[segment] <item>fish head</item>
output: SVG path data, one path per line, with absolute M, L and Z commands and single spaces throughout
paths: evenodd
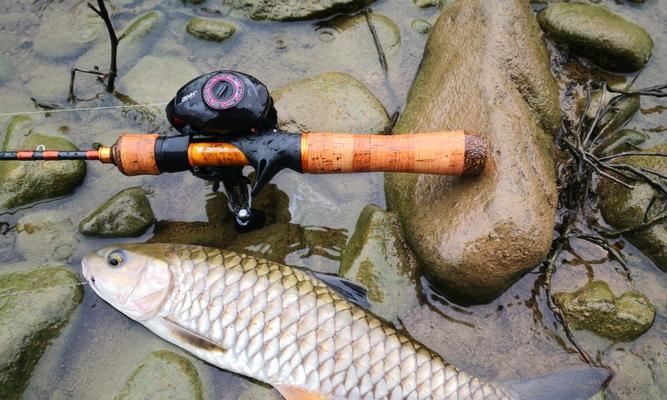
M 172 289 L 172 277 L 169 267 L 168 247 L 163 245 L 137 244 L 107 247 L 87 255 L 82 261 L 82 268 L 84 276 L 94 291 L 104 300 L 131 318 L 137 320 L 149 319 L 157 313 L 169 295 Z

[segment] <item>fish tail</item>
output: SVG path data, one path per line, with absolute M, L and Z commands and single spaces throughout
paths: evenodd
M 588 368 L 557 373 L 538 377 L 526 380 L 516 381 L 506 383 L 505 386 L 512 391 L 518 400 L 587 400 L 597 393 L 604 387 L 613 374 L 608 370 L 604 368 Z

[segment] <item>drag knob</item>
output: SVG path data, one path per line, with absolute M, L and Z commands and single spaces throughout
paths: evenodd
M 245 89 L 242 80 L 232 73 L 226 72 L 214 75 L 205 82 L 203 89 L 203 99 L 208 106 L 216 110 L 225 110 L 234 107 L 240 103 L 244 96 Z

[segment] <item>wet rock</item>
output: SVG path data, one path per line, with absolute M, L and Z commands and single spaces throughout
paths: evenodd
M 601 179 L 598 188 L 600 199 L 599 205 L 604 219 L 618 230 L 635 229 L 623 235 L 654 261 L 656 265 L 664 271 L 667 271 L 667 223 L 662 221 L 642 229 L 636 229 L 644 223 L 662 214 L 667 205 L 663 197 L 658 196 L 651 186 L 646 183 L 634 183 L 634 189 L 628 189 L 608 179 Z M 616 161 L 640 168 L 648 168 L 662 174 L 667 174 L 667 158 L 663 157 L 640 156 L 622 157 Z M 667 152 L 667 145 L 661 145 L 644 150 L 648 152 Z
M 128 26 L 122 31 L 121 36 L 123 36 L 123 46 L 128 42 L 124 41 L 132 42 L 141 40 L 147 37 L 156 27 L 165 16 L 161 13 L 156 11 L 151 11 L 138 17 L 128 24 Z
M 194 17 L 186 24 L 186 31 L 192 35 L 201 39 L 218 42 L 222 42 L 233 35 L 237 28 L 232 24 L 220 20 L 208 18 Z
M 0 83 L 10 80 L 14 77 L 15 69 L 11 61 L 4 55 L 0 55 Z
M 276 262 L 283 263 L 287 255 L 298 248 L 301 238 L 300 226 L 296 225 L 281 223 L 277 223 L 263 227 L 263 228 L 239 235 L 228 247 L 231 250 Z
M 231 222 L 225 224 L 205 222 L 196 222 L 170 221 L 157 221 L 155 225 L 153 237 L 148 241 L 152 243 L 168 243 L 189 244 L 220 248 L 224 248 L 235 238 L 237 234 Z
M 413 19 L 411 22 L 411 27 L 416 31 L 423 34 L 430 32 L 432 25 L 427 20 L 421 19 Z
M 251 382 L 249 382 L 247 387 L 241 394 L 238 398 L 238 400 L 282 400 L 284 399 L 277 390 L 270 387 Z
M 324 17 L 330 15 L 340 12 L 351 11 L 356 11 L 370 4 L 374 0 L 284 0 L 280 1 L 274 0 L 232 0 L 231 4 L 234 8 L 243 10 L 248 14 L 250 18 L 257 20 L 272 20 L 281 21 L 304 20 Z
M 78 243 L 75 225 L 70 219 L 62 216 L 57 211 L 40 211 L 25 215 L 16 222 L 16 247 L 26 260 L 37 263 L 61 262 L 69 260 L 74 254 L 78 247 Z
M 145 56 L 135 66 L 119 79 L 120 91 L 134 100 L 139 103 L 165 102 L 170 100 L 181 86 L 200 74 L 194 65 L 186 61 L 173 57 Z
M 387 320 L 396 322 L 404 315 L 419 304 L 416 285 L 417 277 L 417 262 L 402 235 L 398 217 L 393 213 L 388 213 L 374 205 L 368 205 L 362 210 L 354 233 L 350 239 L 341 257 L 340 276 L 359 283 L 368 289 L 368 298 L 373 312 Z
M 616 340 L 625 341 L 635 339 L 651 327 L 655 316 L 654 306 L 643 295 L 629 291 L 625 292 L 619 297 L 615 297 L 608 285 L 602 281 L 593 281 L 573 293 L 556 293 L 553 297 L 556 304 L 561 308 L 570 327 L 574 329 L 591 331 L 601 336 Z
M 646 133 L 630 129 L 621 129 L 606 137 L 603 141 L 601 141 L 596 150 L 596 154 L 603 156 L 620 153 L 620 152 L 631 151 L 649 139 L 649 137 Z
M 0 399 L 19 399 L 28 382 L 34 367 L 50 341 L 58 335 L 60 330 L 82 299 L 83 293 L 81 286 L 74 286 L 80 283 L 75 273 L 67 267 L 51 267 L 23 272 L 17 272 L 0 275 Z
M 199 400 L 203 399 L 202 386 L 197 370 L 187 358 L 169 351 L 164 350 L 152 353 L 137 367 L 116 399 L 121 400 L 160 399 L 188 399 Z
M 79 230 L 81 234 L 89 236 L 106 237 L 135 237 L 140 236 L 154 224 L 156 220 L 145 190 L 139 187 L 135 187 L 124 190 L 117 194 L 82 220 L 79 226 Z
M 614 370 L 614 378 L 610 381 L 607 391 L 613 398 L 626 399 L 662 399 L 667 389 L 667 354 L 664 337 L 651 337 L 646 340 L 637 341 L 630 349 L 622 348 L 614 348 L 605 362 Z
M 81 2 L 71 8 L 63 5 L 58 11 L 65 13 L 58 15 L 50 15 L 47 23 L 41 23 L 33 42 L 34 51 L 39 55 L 47 58 L 60 59 L 69 58 L 81 54 L 98 36 L 104 25 L 96 14 L 87 7 L 85 2 Z
M 70 71 L 68 68 L 48 64 L 38 66 L 30 70 L 30 76 L 29 80 L 25 85 L 28 94 L 33 98 L 42 103 L 65 103 L 68 96 L 68 87 L 70 79 Z
M 631 72 L 640 70 L 648 61 L 651 55 L 653 47 L 653 41 L 646 31 L 638 25 L 625 19 L 603 7 L 579 3 L 558 3 L 549 5 L 546 9 L 538 14 L 538 20 L 540 25 L 550 38 L 571 48 L 573 52 L 588 58 L 601 67 L 609 70 L 623 72 Z
M 72 161 L 50 162 L 46 161 L 30 162 L 11 161 L 0 164 L 0 209 L 16 207 L 38 201 L 66 195 L 72 193 L 75 188 L 82 183 L 86 173 L 86 166 L 84 161 Z M 34 149 L 41 144 L 46 148 L 54 148 L 64 150 L 77 150 L 76 146 L 64 138 L 33 133 L 22 142 L 21 148 Z M 14 139 L 6 136 L 5 140 L 11 143 Z
M 439 6 L 440 5 L 442 1 L 440 0 L 413 0 L 413 1 L 417 7 L 424 8 L 428 7 Z
M 492 149 L 490 165 L 481 177 L 472 179 L 412 174 L 385 174 L 385 187 L 389 211 L 398 211 L 405 236 L 427 274 L 440 289 L 449 295 L 469 303 L 485 302 L 497 296 L 543 259 L 551 245 L 556 205 L 556 185 L 550 133 L 556 132 L 560 118 L 557 87 L 549 68 L 549 58 L 528 2 L 516 0 L 501 3 L 476 0 L 454 3 L 445 9 L 434 26 L 425 50 L 425 55 L 408 97 L 407 105 L 395 129 L 396 133 L 465 129 L 480 131 L 487 137 Z
M 323 130 L 335 132 L 347 132 L 351 126 L 361 132 L 375 133 L 383 131 L 390 123 L 388 115 L 380 102 L 363 84 L 347 74 L 336 72 L 329 72 L 294 82 L 275 90 L 272 94 L 278 114 L 280 128 L 289 131 L 304 131 Z
M 610 108 L 602 115 L 595 131 L 597 133 L 603 132 L 607 134 L 615 131 L 629 121 L 640 108 L 640 96 L 629 96 L 625 97 L 606 91 L 604 97 L 601 101 L 601 91 L 592 93 L 590 105 L 586 113 L 586 118 L 590 121 L 594 120 L 599 107 L 605 108 L 608 104 Z

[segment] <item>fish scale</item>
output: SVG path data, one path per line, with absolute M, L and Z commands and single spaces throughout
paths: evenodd
M 382 322 L 361 308 L 351 303 L 307 272 L 228 251 L 191 246 L 172 246 L 169 267 L 174 284 L 171 294 L 155 318 L 164 318 L 219 346 L 223 350 L 217 352 L 205 351 L 190 346 L 189 350 L 209 362 L 222 368 L 244 374 L 277 386 L 295 387 L 330 398 L 353 399 L 512 399 L 511 395 L 504 389 L 481 381 L 458 370 L 421 345 Z

